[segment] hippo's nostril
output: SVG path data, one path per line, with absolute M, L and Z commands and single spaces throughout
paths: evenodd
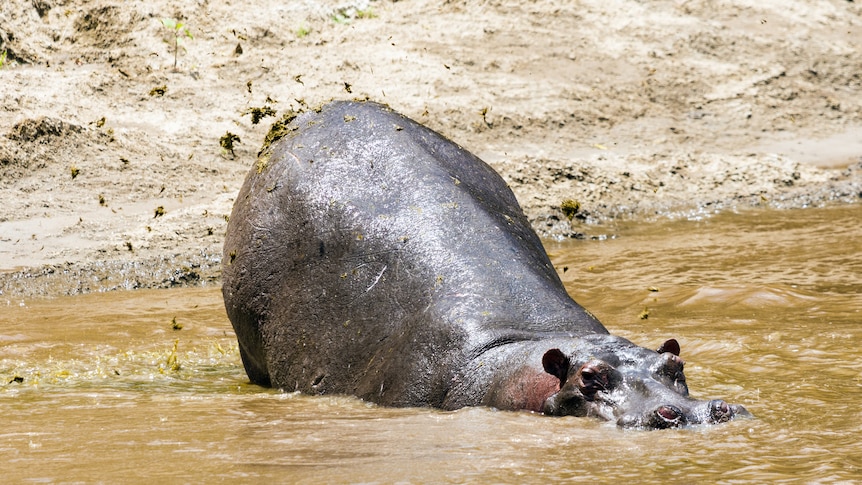
M 734 413 L 733 409 L 723 400 L 711 400 L 708 405 L 709 409 L 710 421 L 714 423 L 719 423 L 728 421 L 733 418 Z

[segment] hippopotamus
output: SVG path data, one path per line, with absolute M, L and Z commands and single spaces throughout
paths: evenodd
M 226 310 L 236 334 L 243 365 L 252 383 L 309 394 L 347 394 L 384 406 L 421 406 L 452 410 L 470 406 L 486 406 L 504 410 L 524 410 L 549 415 L 593 416 L 625 427 L 653 429 L 724 422 L 749 413 L 740 405 L 690 398 L 677 341 L 671 338 L 653 351 L 611 334 L 597 319 L 568 295 L 542 244 L 506 183 L 488 164 L 440 134 L 382 105 L 369 101 L 336 101 L 283 120 L 272 132 L 238 194 L 227 226 L 223 265 L 223 294 Z

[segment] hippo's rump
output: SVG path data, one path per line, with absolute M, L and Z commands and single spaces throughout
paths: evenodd
M 484 351 L 505 342 L 606 331 L 567 296 L 542 246 L 505 182 L 484 162 L 438 134 L 376 103 L 336 102 L 295 117 L 287 126 L 287 134 L 266 149 L 250 172 L 238 196 L 228 227 L 224 253 L 223 289 L 227 311 L 237 334 L 245 367 L 253 382 L 310 393 L 348 393 L 388 405 L 440 405 L 455 372 Z

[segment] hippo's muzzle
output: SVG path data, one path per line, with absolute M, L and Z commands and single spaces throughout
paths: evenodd
M 664 346 L 657 352 L 641 351 L 619 343 L 619 339 L 607 336 L 604 343 L 617 342 L 612 352 L 605 352 L 602 359 L 594 356 L 601 352 L 595 351 L 591 359 L 580 364 L 556 349 L 549 350 L 543 359 L 543 364 L 547 372 L 560 378 L 560 390 L 544 402 L 543 413 L 553 415 L 595 416 L 608 421 L 615 421 L 622 428 L 658 429 L 677 428 L 692 425 L 724 423 L 738 417 L 752 417 L 743 406 L 729 404 L 722 400 L 701 401 L 690 397 L 683 370 L 684 362 L 678 355 L 679 348 L 675 341 L 669 347 L 672 351 L 666 350 Z
M 677 428 L 691 425 L 724 423 L 740 417 L 751 417 L 750 413 L 741 405 L 731 405 L 722 400 L 711 400 L 706 402 L 700 401 L 694 401 L 695 405 L 687 412 L 676 405 L 670 404 L 663 404 L 652 410 L 640 415 L 634 414 L 625 414 L 617 420 L 617 425 L 624 428 L 657 429 Z

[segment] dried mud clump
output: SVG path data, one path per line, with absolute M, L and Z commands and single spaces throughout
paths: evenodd
M 78 34 L 78 38 L 81 42 L 103 49 L 127 46 L 133 42 L 129 35 L 132 26 L 142 21 L 143 17 L 134 10 L 113 5 L 108 5 L 92 9 L 80 15 L 75 21 L 73 27 Z
M 22 176 L 25 172 L 34 168 L 41 168 L 53 161 L 58 151 L 53 149 L 59 144 L 77 143 L 81 136 L 86 136 L 86 129 L 78 125 L 54 118 L 48 117 L 39 117 L 23 120 L 15 124 L 4 136 L 0 136 L 0 182 L 9 182 Z
M 0 29 L 0 53 L 5 52 L 5 62 L 7 63 L 14 62 L 22 64 L 28 64 L 35 61 L 35 56 L 27 51 L 16 42 L 16 37 L 13 33 L 4 31 L 3 29 Z
M 48 117 L 40 117 L 33 119 L 26 119 L 16 124 L 6 136 L 13 140 L 23 142 L 34 142 L 45 137 L 61 137 L 73 133 L 80 133 L 85 130 L 80 126 L 57 119 Z

